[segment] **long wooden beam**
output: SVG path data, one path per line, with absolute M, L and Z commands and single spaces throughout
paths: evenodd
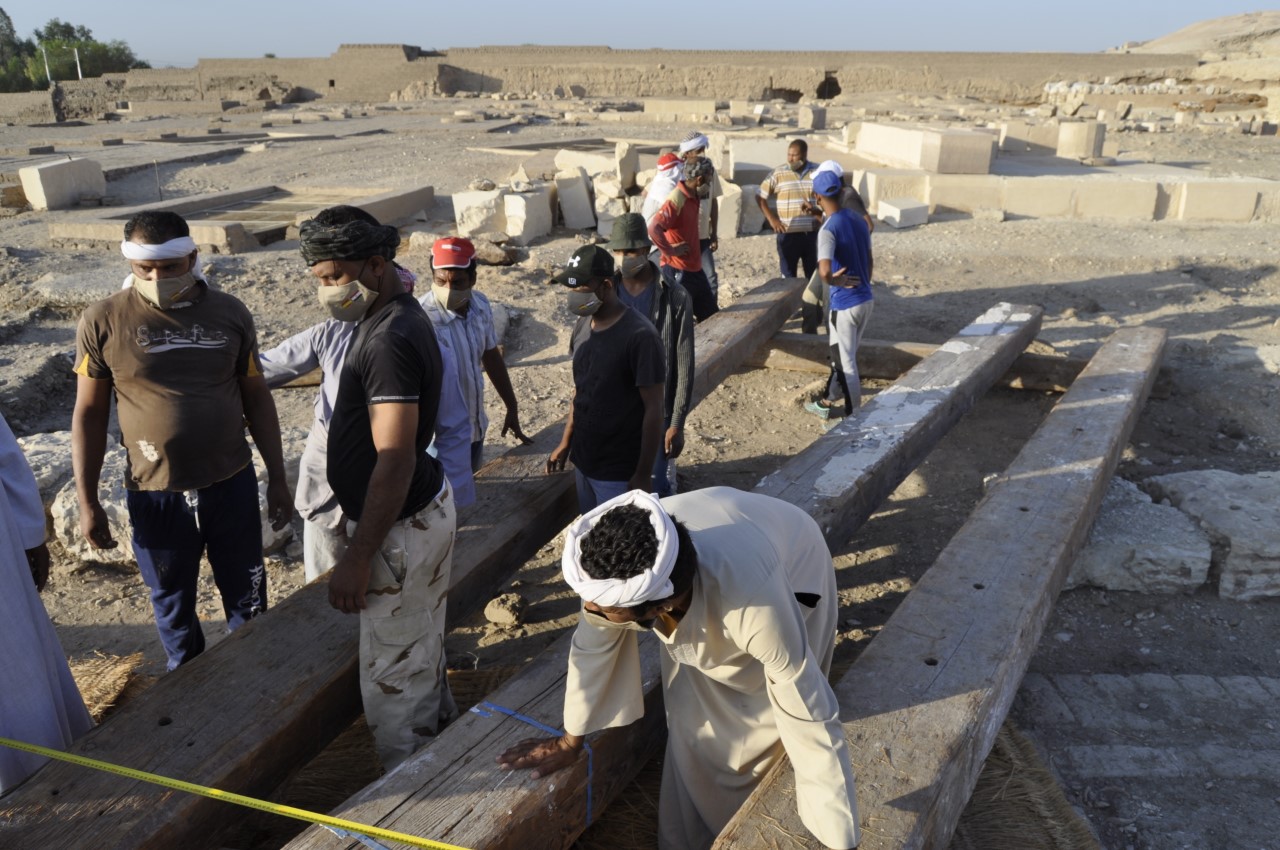
M 1060 393 L 1064 393 L 1087 364 L 1088 358 L 1024 351 L 1016 359 L 1010 368 L 995 384 L 1001 387 Z M 746 365 L 750 366 L 820 374 L 829 371 L 829 347 L 825 336 L 783 330 L 776 334 L 751 356 Z M 865 378 L 895 380 L 938 348 L 935 344 L 898 342 L 869 339 L 860 342 L 857 357 L 860 375 Z M 1170 392 L 1168 375 L 1162 370 L 1150 394 L 1154 398 L 1167 398 Z
M 356 675 L 358 620 L 330 609 L 324 580 L 306 586 L 192 662 L 163 677 L 154 687 L 75 743 L 70 751 L 154 773 L 249 795 L 266 794 L 345 729 L 361 710 Z M 0 845 L 20 847 L 104 847 L 158 850 L 205 847 L 230 820 L 225 804 L 54 762 L 0 802 Z M 477 503 L 460 512 L 448 607 L 451 626 L 483 606 L 497 586 L 566 525 L 576 511 L 571 474 L 545 475 L 546 448 L 559 440 L 563 422 L 541 429 L 532 446 L 523 446 L 487 465 L 477 477 Z M 799 307 L 800 282 L 777 278 L 753 290 L 697 328 L 696 402 L 710 392 Z
M 1101 349 L 1002 476 L 990 484 L 982 502 L 880 632 L 836 686 L 856 774 L 863 835 L 860 850 L 893 850 L 946 847 L 1033 653 L 1074 556 L 1082 544 L 1154 379 L 1164 350 L 1164 330 L 1137 328 L 1117 331 Z M 718 850 L 783 850 L 821 847 L 795 816 L 793 767 L 785 762 L 772 771 L 716 841 Z
M 1000 305 L 980 317 L 903 378 L 900 385 L 878 394 L 848 420 L 825 434 L 762 484 L 757 490 L 797 501 L 818 518 L 832 546 L 841 544 L 1002 372 L 1037 332 L 1041 313 L 1038 308 Z M 454 724 L 402 766 L 338 807 L 337 816 L 470 847 L 567 848 L 587 824 L 584 805 L 589 766 L 586 759 L 546 780 L 532 780 L 527 772 L 506 773 L 496 769 L 495 757 L 517 740 L 544 734 L 521 721 L 491 712 L 494 716 Z M 662 743 L 665 732 L 655 640 L 642 643 L 646 700 L 646 717 L 629 726 L 592 735 L 593 810 L 598 813 Z M 569 632 L 543 654 L 554 660 L 520 670 L 491 701 L 550 726 L 558 726 L 563 716 L 565 662 L 572 636 Z M 287 850 L 359 849 L 357 844 L 311 827 L 287 846 Z

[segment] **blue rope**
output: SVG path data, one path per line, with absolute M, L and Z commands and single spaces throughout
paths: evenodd
M 537 729 L 554 736 L 562 737 L 565 733 L 528 716 L 505 707 L 499 706 L 488 701 L 483 701 L 479 705 L 532 726 Z M 584 740 L 584 745 L 588 760 L 588 770 L 586 796 L 586 824 L 590 825 L 592 821 L 593 807 L 592 787 L 593 783 L 593 753 L 590 743 Z M 473 706 L 470 710 L 475 713 L 487 717 L 491 716 L 488 712 L 484 711 L 478 706 Z

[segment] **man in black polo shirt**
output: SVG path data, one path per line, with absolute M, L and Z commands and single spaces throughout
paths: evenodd
M 440 464 L 425 451 L 434 431 L 441 387 L 441 355 L 430 320 L 413 296 L 406 293 L 392 262 L 399 239 L 396 228 L 374 224 L 337 206 L 302 224 L 300 248 L 313 276 L 319 280 L 318 298 L 335 319 L 358 323 L 340 375 L 329 432 L 327 477 L 347 520 L 348 545 L 329 576 L 329 596 L 332 606 L 346 613 L 361 612 L 360 677 L 365 712 L 383 766 L 390 771 L 458 713 L 448 688 L 442 639 L 455 529 L 455 506 Z
M 575 251 L 555 280 L 569 288 L 569 310 L 580 317 L 570 340 L 575 391 L 562 439 L 547 461 L 548 473 L 563 470 L 567 459 L 574 463 L 580 512 L 584 514 L 605 501 L 630 490 L 652 491 L 652 472 L 663 435 L 665 363 L 661 337 L 650 321 L 618 299 L 614 260 L 606 248 L 591 244 Z

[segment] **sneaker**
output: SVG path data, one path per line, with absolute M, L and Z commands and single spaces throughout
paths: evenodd
M 804 405 L 805 411 L 813 414 L 824 420 L 828 420 L 831 416 L 831 407 L 820 403 L 819 401 L 811 400 Z

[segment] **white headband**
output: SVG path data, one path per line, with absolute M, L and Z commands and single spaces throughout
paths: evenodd
M 605 502 L 572 523 L 566 531 L 566 542 L 562 560 L 562 568 L 566 582 L 584 600 L 603 607 L 631 607 L 647 601 L 663 599 L 675 594 L 670 578 L 675 564 L 678 545 L 674 523 L 655 496 L 640 490 L 633 490 Z M 654 565 L 628 579 L 593 579 L 582 569 L 580 543 L 603 515 L 612 509 L 624 505 L 632 505 L 647 510 L 658 541 L 658 549 Z
M 134 242 L 126 240 L 121 242 L 121 250 L 124 257 L 132 261 L 147 261 L 177 259 L 185 257 L 198 249 L 194 240 L 189 236 L 184 236 L 159 244 L 147 244 Z
M 681 142 L 678 149 L 680 154 L 684 154 L 696 149 L 709 147 L 709 139 L 704 135 L 700 135 L 693 138 Z

